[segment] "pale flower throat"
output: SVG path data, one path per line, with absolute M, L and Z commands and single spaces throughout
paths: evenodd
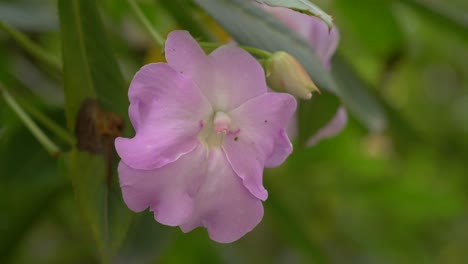
M 226 134 L 236 134 L 240 132 L 240 130 L 233 131 L 230 117 L 225 113 L 221 111 L 216 112 L 205 122 L 202 120 L 200 120 L 200 124 L 201 130 L 198 136 L 198 140 L 205 145 L 210 148 L 216 147 L 220 147 L 222 145 L 224 138 Z

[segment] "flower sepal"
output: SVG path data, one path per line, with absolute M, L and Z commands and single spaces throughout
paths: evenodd
M 308 100 L 312 98 L 312 93 L 315 91 L 321 93 L 301 64 L 292 56 L 288 53 L 283 51 L 279 51 L 272 54 L 272 56 L 263 63 L 265 70 L 267 83 L 270 88 L 279 92 L 285 92 L 299 98 Z

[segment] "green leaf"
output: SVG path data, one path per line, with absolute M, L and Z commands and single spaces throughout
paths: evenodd
M 256 2 L 264 4 L 275 7 L 284 7 L 306 14 L 315 16 L 321 19 L 327 24 L 330 29 L 333 27 L 333 18 L 318 7 L 307 0 L 255 0 Z
M 72 184 L 80 210 L 90 228 L 92 238 L 95 242 L 100 255 L 103 262 L 108 262 L 111 257 L 120 246 L 124 239 L 130 226 L 131 222 L 133 216 L 123 203 L 119 187 L 115 184 L 118 180 L 114 180 L 110 188 L 107 188 L 105 179 L 106 169 L 104 157 L 89 154 L 75 149 L 65 159 L 65 166 L 71 178 Z M 115 176 L 115 169 L 113 173 Z
M 172 16 L 179 25 L 190 32 L 195 38 L 204 40 L 205 41 L 212 41 L 216 39 L 213 33 L 209 31 L 207 27 L 198 19 L 194 19 L 193 10 L 193 5 L 188 5 L 185 0 L 163 0 L 159 1 L 160 5 Z
M 96 99 L 104 109 L 115 113 L 124 119 L 127 126 L 126 134 L 130 133 L 130 128 L 127 115 L 127 103 L 125 83 L 106 37 L 104 29 L 96 5 L 96 1 L 90 0 L 59 0 L 58 2 L 63 50 L 64 85 L 65 91 L 65 112 L 69 130 L 74 133 L 78 113 L 83 102 L 88 98 Z M 74 148 L 68 156 L 66 161 L 72 183 L 81 212 L 89 225 L 92 236 L 101 255 L 102 262 L 108 262 L 113 251 L 115 251 L 124 238 L 132 217 L 130 212 L 123 203 L 115 172 L 115 166 L 106 167 L 117 163 L 112 160 L 106 161 L 103 156 L 80 151 Z M 106 179 L 107 169 L 112 175 L 110 185 L 107 184 Z
M 12 27 L 8 25 L 0 20 L 0 30 L 3 30 L 5 32 L 18 43 L 20 47 L 24 49 L 29 54 L 40 62 L 49 67 L 57 74 L 61 74 L 61 66 L 56 57 L 43 50 L 42 48 L 30 40 L 26 35 Z
M 387 115 L 378 99 L 370 93 L 371 88 L 355 73 L 351 66 L 347 63 L 338 55 L 334 57 L 333 62 L 332 74 L 339 85 L 347 88 L 342 90 L 341 95 L 344 99 L 352 96 L 353 100 L 347 100 L 346 104 L 348 108 L 360 122 L 366 126 L 370 131 L 383 131 L 388 125 Z
M 85 98 L 97 98 L 100 103 L 106 110 L 118 113 L 121 117 L 126 117 L 128 102 L 126 95 L 125 83 L 117 63 L 111 51 L 109 43 L 105 35 L 102 23 L 99 17 L 95 1 L 87 0 L 59 0 L 59 10 L 63 50 L 63 59 L 65 92 L 66 106 L 65 110 L 69 128 L 73 129 L 78 111 Z

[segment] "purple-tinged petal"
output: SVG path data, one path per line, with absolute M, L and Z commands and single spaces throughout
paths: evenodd
M 310 29 L 308 37 L 309 42 L 316 52 L 319 57 L 322 61 L 323 65 L 330 71 L 330 62 L 333 55 L 338 45 L 339 38 L 339 34 L 335 25 L 330 32 L 328 27 L 323 21 L 318 18 L 314 17 L 310 17 Z
M 280 160 L 284 160 L 291 153 L 290 148 L 285 141 L 287 137 L 284 131 L 289 120 L 292 116 L 296 108 L 296 100 L 290 94 L 272 93 L 266 93 L 248 101 L 228 114 L 231 118 L 234 126 L 238 129 L 238 133 L 231 133 L 226 135 L 223 148 L 233 169 L 242 180 L 245 187 L 255 196 L 260 199 L 265 200 L 268 195 L 262 184 L 263 168 L 265 164 L 274 165 Z
M 232 45 L 221 47 L 207 57 L 188 33 L 179 31 L 171 34 L 166 44 L 167 64 L 153 64 L 142 68 L 133 79 L 129 92 L 130 104 L 129 114 L 136 131 L 135 138 L 117 138 L 115 144 L 117 150 L 122 159 L 118 169 L 124 199 L 130 209 L 140 211 L 149 208 L 160 223 L 174 226 L 179 225 L 183 231 L 187 232 L 199 226 L 204 226 L 213 240 L 224 243 L 235 241 L 250 231 L 260 222 L 263 215 L 262 199 L 267 199 L 267 193 L 262 184 L 262 176 L 264 165 L 275 166 L 284 161 L 292 149 L 285 131 L 287 123 L 296 108 L 296 100 L 288 94 L 268 93 L 262 67 L 250 54 Z
M 176 160 L 181 156 L 193 150 L 198 143 L 197 135 L 201 129 L 200 122 L 209 116 L 212 111 L 211 106 L 189 78 L 177 72 L 166 64 L 150 64 L 142 68 L 135 76 L 129 90 L 130 105 L 129 114 L 136 129 L 136 135 L 132 138 L 117 138 L 115 142 L 116 149 L 125 164 L 136 169 L 152 169 L 161 167 Z
M 293 116 L 288 123 L 286 130 L 288 136 L 290 140 L 294 140 L 298 135 L 298 120 L 297 115 L 298 114 L 294 115 Z
M 316 144 L 321 140 L 328 138 L 333 137 L 340 133 L 345 127 L 348 119 L 346 110 L 342 105 L 337 111 L 334 117 L 323 127 L 314 135 L 307 141 L 307 146 L 312 146 Z
M 209 56 L 211 61 L 211 72 L 209 72 L 208 85 L 200 88 L 212 103 L 214 108 L 221 108 L 225 111 L 229 111 L 239 106 L 250 99 L 267 92 L 267 87 L 264 70 L 255 58 L 243 49 L 237 47 L 233 44 L 229 44 L 221 47 L 212 52 Z
M 210 151 L 209 156 L 207 161 L 200 161 L 208 164 L 208 168 L 205 181 L 200 188 L 196 198 L 196 208 L 191 219 L 180 227 L 184 232 L 188 232 L 199 226 L 203 226 L 207 228 L 210 238 L 221 243 L 229 243 L 239 239 L 254 228 L 261 220 L 263 216 L 263 207 L 261 201 L 249 193 L 231 167 L 222 151 L 219 149 Z
M 337 47 L 339 39 L 339 33 L 336 26 L 333 27 L 331 31 L 329 31 L 328 27 L 321 19 L 294 11 L 286 8 L 278 7 L 270 7 L 263 5 L 264 10 L 272 14 L 281 21 L 309 42 L 321 60 L 324 66 L 328 69 L 330 69 L 330 61 Z
M 165 45 L 165 56 L 168 63 L 174 69 L 193 78 L 195 82 L 197 82 L 196 75 L 204 73 L 208 62 L 207 56 L 194 38 L 186 31 L 177 30 L 179 31 L 172 31 L 168 36 Z
M 250 231 L 259 223 L 263 216 L 263 207 L 261 201 L 250 194 L 232 169 L 221 149 L 210 151 L 200 145 L 176 161 L 161 168 L 150 170 L 137 170 L 127 166 L 123 161 L 119 165 L 119 171 L 120 183 L 124 199 L 127 205 L 131 210 L 139 212 L 149 208 L 154 212 L 155 219 L 162 224 L 173 226 L 180 226 L 185 233 L 199 226 L 206 227 L 211 238 L 216 241 L 223 243 L 228 243 L 238 239 Z
M 293 30 L 303 37 L 308 39 L 309 29 L 310 29 L 309 24 L 310 24 L 309 15 L 307 15 L 291 10 L 287 8 L 279 7 L 272 7 L 265 5 L 261 5 L 264 10 L 273 15 L 279 20 Z
M 284 129 L 283 129 L 279 131 L 277 138 L 275 141 L 276 142 L 274 150 L 265 162 L 265 167 L 270 167 L 268 168 L 276 167 L 282 164 L 286 159 L 292 152 L 293 148 L 287 133 Z
M 206 56 L 193 38 L 185 31 L 173 31 L 168 37 L 166 44 L 166 58 L 170 66 L 192 79 L 207 98 L 215 109 L 223 109 L 223 111 L 229 111 L 237 107 L 247 100 L 266 92 L 267 88 L 263 69 L 254 57 L 242 49 L 237 47 L 233 44 L 223 46 L 215 50 L 208 56 Z
M 188 221 L 192 216 L 195 204 L 195 197 L 202 183 L 206 176 L 207 166 L 207 162 L 202 162 L 206 157 L 207 153 L 205 148 L 198 147 L 191 152 L 183 156 L 176 161 L 161 168 L 150 170 L 138 170 L 130 167 L 121 161 L 118 168 L 120 183 L 122 190 L 124 200 L 129 208 L 134 211 L 139 212 L 149 208 L 154 212 L 154 216 L 157 221 L 165 225 L 176 226 L 180 225 Z

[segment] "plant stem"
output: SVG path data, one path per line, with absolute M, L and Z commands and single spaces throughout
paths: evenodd
M 30 131 L 33 135 L 43 146 L 52 156 L 58 156 L 61 152 L 57 145 L 54 144 L 44 133 L 36 124 L 30 117 L 20 106 L 16 101 L 9 93 L 6 89 L 0 86 L 0 92 L 3 96 L 6 102 L 18 116 L 24 124 Z
M 28 39 L 26 35 L 19 31 L 13 28 L 1 21 L 0 22 L 0 29 L 4 31 L 8 34 L 19 43 L 20 46 L 32 56 L 39 61 L 40 61 L 50 67 L 57 72 L 60 73 L 62 72 L 62 68 L 58 58 L 48 53 L 35 43 Z
M 73 146 L 76 142 L 75 143 L 75 138 L 71 135 L 70 135 L 68 131 L 49 118 L 49 117 L 33 106 L 29 104 L 27 104 L 21 101 L 19 101 L 19 102 L 24 109 L 34 118 L 57 136 L 59 137 L 65 142 L 71 146 Z
M 199 17 L 194 17 L 193 10 L 191 6 L 187 4 L 187 0 L 160 0 L 159 2 L 160 6 L 166 10 L 173 17 L 177 23 L 179 25 L 183 28 L 189 29 L 190 33 L 196 38 L 202 39 L 205 41 L 214 41 L 217 39 L 215 35 L 205 27 L 207 26 L 201 22 Z
M 154 28 L 138 6 L 134 0 L 128 0 L 129 6 L 130 4 L 131 9 L 138 19 L 144 26 L 151 36 L 155 42 L 160 48 L 164 47 L 165 40 Z M 260 49 L 252 47 L 240 45 L 241 48 L 254 55 L 258 57 L 264 58 L 268 58 L 272 55 L 270 52 Z M 221 44 L 215 43 L 203 42 L 199 42 L 200 46 L 206 50 L 210 51 L 215 49 L 221 46 Z
M 164 47 L 165 39 L 165 38 L 160 35 L 154 28 L 153 26 L 148 19 L 143 13 L 135 1 L 136 0 L 128 0 L 129 5 L 132 11 L 147 30 L 154 41 L 160 48 Z
M 239 47 L 254 55 L 258 57 L 267 59 L 268 58 L 273 54 L 269 52 L 264 50 L 248 46 L 240 45 L 239 46 Z M 199 45 L 204 49 L 207 51 L 211 51 L 221 46 L 223 44 L 215 43 L 203 42 L 199 42 Z

